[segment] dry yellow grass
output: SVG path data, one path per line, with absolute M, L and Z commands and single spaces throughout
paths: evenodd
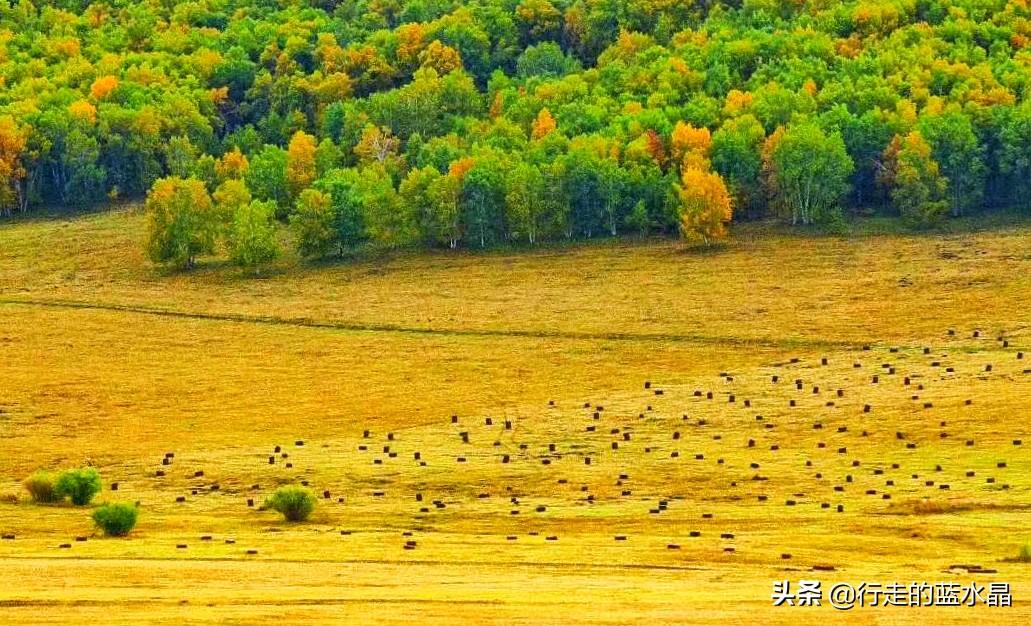
M 249 280 L 220 265 L 173 277 L 153 270 L 140 255 L 141 215 L 120 211 L 69 219 L 0 224 L 0 494 L 19 494 L 19 502 L 0 502 L 0 554 L 0 621 L 290 622 L 619 623 L 791 622 L 837 613 L 832 609 L 771 608 L 772 580 L 810 578 L 831 582 L 1009 581 L 1016 606 L 1010 609 L 870 609 L 842 615 L 858 622 L 1025 621 L 1031 617 L 1031 567 L 1008 561 L 1031 536 L 1030 399 L 1031 246 L 1028 231 L 1016 227 L 968 235 L 805 239 L 744 231 L 730 248 L 711 254 L 685 253 L 676 243 L 608 244 L 524 253 L 405 255 L 311 269 L 287 257 L 267 279 Z M 100 539 L 83 509 L 28 504 L 18 482 L 33 470 L 77 465 L 88 458 L 101 469 L 106 487 L 98 500 L 140 500 L 141 521 L 128 540 Z M 289 526 L 256 506 L 278 485 L 307 480 L 322 499 L 310 523 Z M 978 563 L 996 574 L 948 571 L 956 563 Z

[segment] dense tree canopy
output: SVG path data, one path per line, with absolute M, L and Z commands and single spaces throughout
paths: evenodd
M 679 231 L 684 197 L 686 180 L 705 181 L 709 190 L 725 187 L 740 218 L 782 217 L 798 224 L 831 219 L 851 209 L 913 214 L 945 204 L 953 216 L 1008 204 L 1031 209 L 1031 120 L 1027 100 L 1031 77 L 1031 10 L 1023 0 L 915 0 L 641 2 L 637 0 L 511 0 L 356 2 L 225 0 L 96 2 L 19 0 L 0 6 L 0 212 L 7 214 L 49 204 L 84 204 L 170 193 L 153 186 L 163 177 L 198 181 L 209 195 L 228 179 L 242 180 L 252 197 L 244 213 L 223 214 L 222 231 L 260 225 L 269 205 L 279 223 L 293 223 L 305 255 L 334 254 L 370 242 L 386 245 L 486 246 L 507 242 Z M 684 153 L 705 136 L 704 150 L 690 149 L 701 162 L 685 163 Z

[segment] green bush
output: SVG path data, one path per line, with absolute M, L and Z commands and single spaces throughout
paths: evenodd
M 95 468 L 87 468 L 63 471 L 57 480 L 55 487 L 56 495 L 60 498 L 69 497 L 74 505 L 81 506 L 87 505 L 101 489 L 101 481 L 99 473 Z
M 106 504 L 98 508 L 93 512 L 92 517 L 97 526 L 103 530 L 106 535 L 118 537 L 127 535 L 135 525 L 138 517 L 138 508 L 133 504 L 121 502 L 117 503 Z
M 316 502 L 315 495 L 309 490 L 302 487 L 292 486 L 280 487 L 266 502 L 266 506 L 282 514 L 289 521 L 303 521 L 307 519 L 315 508 Z
M 25 488 L 29 493 L 34 502 L 41 503 L 53 503 L 58 501 L 62 498 L 57 494 L 55 486 L 55 478 L 53 474 L 47 471 L 39 470 L 24 480 L 23 484 Z

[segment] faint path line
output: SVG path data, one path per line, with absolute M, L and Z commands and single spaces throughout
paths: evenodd
M 297 559 L 275 558 L 225 557 L 189 558 L 179 557 L 109 557 L 71 556 L 7 555 L 0 558 L 0 564 L 4 561 L 37 561 L 107 564 L 137 561 L 148 562 L 164 562 L 181 564 L 236 563 L 244 564 L 263 563 L 338 565 L 378 565 L 401 566 L 496 566 L 562 570 L 570 569 L 585 570 L 635 571 L 640 570 L 689 571 L 711 571 L 711 568 L 698 566 L 640 563 L 601 563 L 526 561 L 441 560 L 355 559 Z
M 58 300 L 0 298 L 0 304 L 30 306 L 61 309 L 98 310 L 185 319 L 244 323 L 374 333 L 391 333 L 444 336 L 499 337 L 638 342 L 667 342 L 741 346 L 755 346 L 779 348 L 856 348 L 857 342 L 796 338 L 781 339 L 726 337 L 695 334 L 671 333 L 643 333 L 621 332 L 601 333 L 551 330 L 433 328 L 353 322 L 341 322 L 300 317 L 294 318 L 226 313 L 220 314 L 184 311 L 145 306 Z

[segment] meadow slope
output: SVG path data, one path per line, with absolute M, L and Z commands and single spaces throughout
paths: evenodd
M 1031 429 L 1026 418 L 1031 407 L 1031 232 L 1018 225 L 967 234 L 805 238 L 745 227 L 727 248 L 702 254 L 673 242 L 611 243 L 482 254 L 400 254 L 312 268 L 285 257 L 267 276 L 253 280 L 215 263 L 188 274 L 165 274 L 145 262 L 139 246 L 145 223 L 135 208 L 67 218 L 0 223 L 0 497 L 0 532 L 15 538 L 0 541 L 0 621 L 230 622 L 286 621 L 501 623 L 710 623 L 717 618 L 786 623 L 836 613 L 832 608 L 771 608 L 771 581 L 816 577 L 826 582 L 1007 581 L 1014 585 L 1011 609 L 874 609 L 843 614 L 858 623 L 1031 619 L 1031 565 L 1006 561 L 1031 539 Z M 141 523 L 127 540 L 102 539 L 80 508 L 30 505 L 19 483 L 33 469 L 77 466 L 87 460 L 101 469 L 106 488 L 97 501 L 140 500 Z M 287 525 L 257 505 L 278 485 L 304 480 L 322 500 L 310 524 Z M 950 566 L 980 564 L 986 574 Z

